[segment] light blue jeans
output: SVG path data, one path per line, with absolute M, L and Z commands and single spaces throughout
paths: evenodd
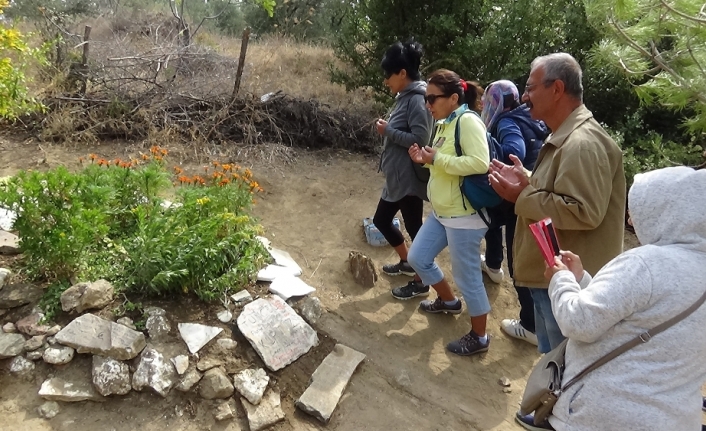
M 536 288 L 529 288 L 533 299 L 535 312 L 535 331 L 538 341 L 538 351 L 543 354 L 549 352 L 563 342 L 565 338 L 562 333 L 554 316 L 551 305 L 551 301 L 548 293 L 548 289 Z
M 487 314 L 491 309 L 483 281 L 481 270 L 480 251 L 480 243 L 488 229 L 454 229 L 443 226 L 432 214 L 426 219 L 412 244 L 408 254 L 408 262 L 419 276 L 425 285 L 433 285 L 443 280 L 444 274 L 434 260 L 444 248 L 449 247 L 453 277 L 462 294 L 467 306 L 469 314 L 473 317 Z

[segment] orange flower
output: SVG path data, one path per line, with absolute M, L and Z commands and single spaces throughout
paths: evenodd
M 174 166 L 174 170 L 177 175 L 179 175 L 183 173 L 183 169 L 178 166 Z
M 218 171 L 217 171 L 213 173 L 212 176 L 214 179 L 221 178 L 223 177 L 223 173 Z
M 186 183 L 189 178 L 186 176 L 182 175 L 177 178 L 180 183 Z
M 160 148 L 156 146 L 152 146 L 150 149 L 150 153 L 153 153 L 151 154 L 156 155 L 158 153 L 159 149 Z
M 219 184 L 221 187 L 226 185 L 230 183 L 230 180 L 226 178 L 225 178 L 219 182 Z
M 194 183 L 198 183 L 202 185 L 205 185 L 206 182 L 204 178 L 200 176 L 196 175 L 193 178 Z
M 244 172 L 244 176 L 247 178 L 251 178 L 252 176 L 252 171 L 251 173 L 250 169 L 246 168 Z
M 233 172 L 232 177 L 235 180 L 240 179 L 240 175 L 236 174 L 238 173 L 234 173 Z
M 160 152 L 162 156 L 166 156 L 168 154 L 168 150 L 164 149 L 161 149 Z
M 89 158 L 90 158 L 92 162 L 96 160 L 97 157 L 96 154 L 91 153 L 90 155 L 89 153 Z
M 226 171 L 230 171 L 232 169 L 232 165 L 228 164 L 223 164 L 222 167 L 223 170 Z
M 161 162 L 163 159 L 163 157 L 158 155 L 155 155 L 154 158 L 154 160 L 159 161 Z
M 150 156 L 146 154 L 142 154 L 141 156 L 142 160 L 149 160 L 150 158 Z
M 104 159 L 101 159 L 97 162 L 99 166 L 104 166 L 102 165 L 109 166 L 110 162 Z

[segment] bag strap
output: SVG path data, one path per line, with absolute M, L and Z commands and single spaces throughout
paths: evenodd
M 704 294 L 690 307 L 679 314 L 657 326 L 641 334 L 635 338 L 620 346 L 605 355 L 594 362 L 574 377 L 559 390 L 564 391 L 586 375 L 587 374 L 605 364 L 625 352 L 640 344 L 647 343 L 651 338 L 660 333 L 689 316 L 701 306 L 706 300 L 706 291 Z

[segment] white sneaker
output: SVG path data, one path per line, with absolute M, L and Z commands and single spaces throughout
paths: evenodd
M 504 272 L 502 268 L 496 271 L 489 268 L 486 263 L 484 254 L 480 254 L 481 263 L 481 267 L 482 271 L 486 273 L 491 280 L 495 283 L 498 284 L 502 282 L 504 278 Z
M 512 337 L 522 340 L 526 341 L 536 346 L 538 345 L 538 341 L 535 334 L 527 330 L 523 327 L 518 319 L 504 319 L 501 323 L 502 328 L 506 333 Z

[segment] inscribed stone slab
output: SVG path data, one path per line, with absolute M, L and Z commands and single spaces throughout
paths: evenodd
M 272 296 L 268 298 L 261 298 L 245 306 L 237 320 L 237 324 L 241 332 L 248 340 L 270 370 L 276 371 L 293 362 L 318 344 L 317 333 L 283 300 L 277 296 Z

